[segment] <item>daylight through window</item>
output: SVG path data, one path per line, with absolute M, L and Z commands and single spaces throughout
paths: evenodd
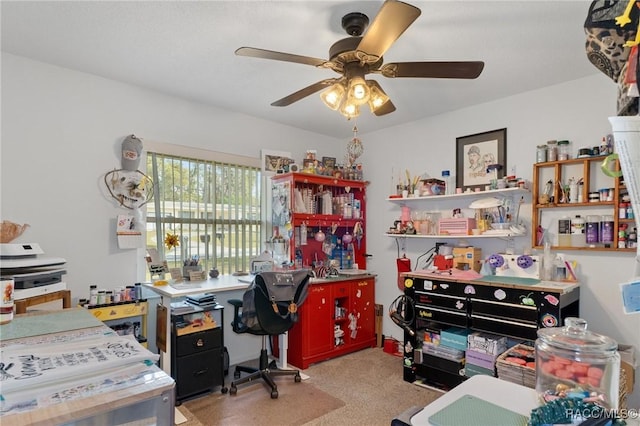
M 215 266 L 222 274 L 249 270 L 250 259 L 260 253 L 262 224 L 261 219 L 261 172 L 258 167 L 176 156 L 150 152 L 147 156 L 147 169 L 154 182 L 155 197 L 147 206 L 147 247 L 157 247 L 160 254 L 167 260 L 169 268 L 180 267 L 196 261 L 206 271 Z M 168 249 L 163 242 L 167 234 L 177 235 L 180 246 Z

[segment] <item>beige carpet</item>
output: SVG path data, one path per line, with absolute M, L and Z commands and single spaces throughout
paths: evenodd
M 279 398 L 272 400 L 263 383 L 239 387 L 237 396 L 224 395 L 218 392 L 185 402 L 178 408 L 188 420 L 179 426 L 193 426 L 228 425 L 239 426 L 304 425 L 308 426 L 345 425 L 389 426 L 392 419 L 412 406 L 424 406 L 441 396 L 441 393 L 405 382 L 402 377 L 402 358 L 385 353 L 381 348 L 372 348 L 312 365 L 303 372 L 311 377 L 300 383 L 294 383 L 290 377 L 278 377 Z M 227 381 L 234 376 L 231 372 Z

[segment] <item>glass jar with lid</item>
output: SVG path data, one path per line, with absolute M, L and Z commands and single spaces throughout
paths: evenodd
M 570 142 L 567 140 L 561 140 L 557 142 L 558 152 L 558 160 L 562 161 L 563 160 L 567 160 L 571 158 L 570 146 Z
M 620 356 L 617 350 L 618 345 L 616 341 L 608 337 L 587 330 L 587 322 L 580 318 L 570 317 L 565 319 L 565 327 L 541 328 L 538 332 L 538 338 L 535 343 L 536 363 L 536 391 L 541 402 L 545 403 L 558 398 L 576 398 L 586 402 L 593 402 L 610 409 L 617 409 L 619 404 Z
M 546 162 L 547 160 L 547 145 L 538 145 L 536 151 L 536 161 L 537 163 Z
M 557 161 L 558 149 L 556 140 L 549 140 L 547 143 L 547 161 Z

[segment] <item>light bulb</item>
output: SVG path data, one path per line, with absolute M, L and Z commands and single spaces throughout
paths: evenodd
M 336 83 L 324 92 L 322 92 L 320 96 L 326 106 L 333 110 L 337 110 L 342 102 L 345 92 L 344 86 L 340 83 Z
M 384 92 L 377 82 L 373 80 L 369 80 L 367 83 L 369 87 L 370 91 L 369 102 L 369 106 L 372 112 L 374 112 L 383 105 L 390 99 Z
M 353 103 L 349 102 L 349 100 L 346 100 L 340 108 L 340 113 L 346 117 L 348 119 L 354 118 L 359 116 L 360 111 L 359 110 L 359 106 Z
M 355 104 L 360 105 L 367 103 L 369 99 L 369 87 L 365 82 L 364 78 L 360 77 L 352 77 L 349 82 L 348 101 Z

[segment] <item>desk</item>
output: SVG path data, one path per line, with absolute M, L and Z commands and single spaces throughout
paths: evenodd
M 392 420 L 391 426 L 403 426 L 408 425 L 421 426 L 431 425 L 428 418 L 465 395 L 474 396 L 529 418 L 532 410 L 540 406 L 535 390 L 527 387 L 486 375 L 475 375 L 454 388 L 423 408 L 415 407 L 404 412 Z M 637 418 L 630 417 L 625 420 L 629 426 L 636 426 L 640 425 Z M 480 417 L 474 426 L 499 426 L 494 424 L 488 425 L 483 424 Z
M 430 425 L 428 418 L 464 395 L 471 395 L 482 399 L 517 413 L 530 417 L 531 411 L 540 405 L 535 390 L 527 387 L 486 375 L 475 375 L 456 387 L 425 407 L 410 419 L 410 425 Z M 482 426 L 482 419 L 478 419 L 477 426 Z
M 4 381 L 0 422 L 3 426 L 66 424 L 70 423 L 77 425 L 140 423 L 174 426 L 174 380 L 156 366 L 142 361 L 120 362 L 105 367 L 98 358 L 99 367 L 88 373 L 78 372 L 68 375 L 67 371 L 74 371 L 75 365 L 72 360 L 67 364 L 43 371 L 36 382 L 9 390 L 10 380 Z M 27 346 L 30 352 L 41 359 L 58 354 L 61 347 L 83 347 L 82 351 L 75 351 L 73 356 L 95 349 L 97 345 L 82 342 L 102 341 L 116 336 L 114 332 L 99 321 L 83 308 L 73 308 L 60 311 L 39 312 L 17 315 L 12 322 L 0 326 L 0 345 L 3 363 L 15 358 L 16 351 L 24 351 Z M 15 375 L 17 368 L 8 367 L 6 373 Z M 55 373 L 55 369 L 60 369 L 55 379 L 49 372 Z M 146 356 L 142 348 L 141 359 Z
M 168 309 L 163 330 L 166 344 L 165 351 L 160 351 L 160 360 L 162 369 L 167 373 L 171 375 L 171 319 L 170 304 L 178 299 L 192 294 L 207 293 L 211 293 L 218 294 L 223 292 L 246 289 L 250 283 L 240 281 L 240 279 L 246 280 L 247 276 L 242 277 L 238 277 L 230 275 L 222 275 L 217 278 L 203 281 L 187 281 L 179 284 L 160 286 L 155 286 L 151 283 L 143 283 L 142 285 L 160 295 L 161 299 L 161 304 Z
M 61 290 L 57 291 L 36 296 L 28 297 L 23 299 L 15 300 L 15 304 L 16 314 L 22 314 L 26 313 L 28 307 L 62 299 L 63 308 L 66 309 L 71 307 L 71 290 Z
M 420 426 L 433 425 L 428 421 L 431 416 L 453 403 L 464 395 L 471 395 L 530 418 L 531 411 L 540 405 L 535 390 L 487 375 L 475 375 L 423 408 L 419 407 L 414 407 L 402 413 L 394 418 L 391 423 L 392 426 Z M 478 418 L 475 426 L 500 426 L 495 424 L 487 425 L 482 423 L 482 419 Z

